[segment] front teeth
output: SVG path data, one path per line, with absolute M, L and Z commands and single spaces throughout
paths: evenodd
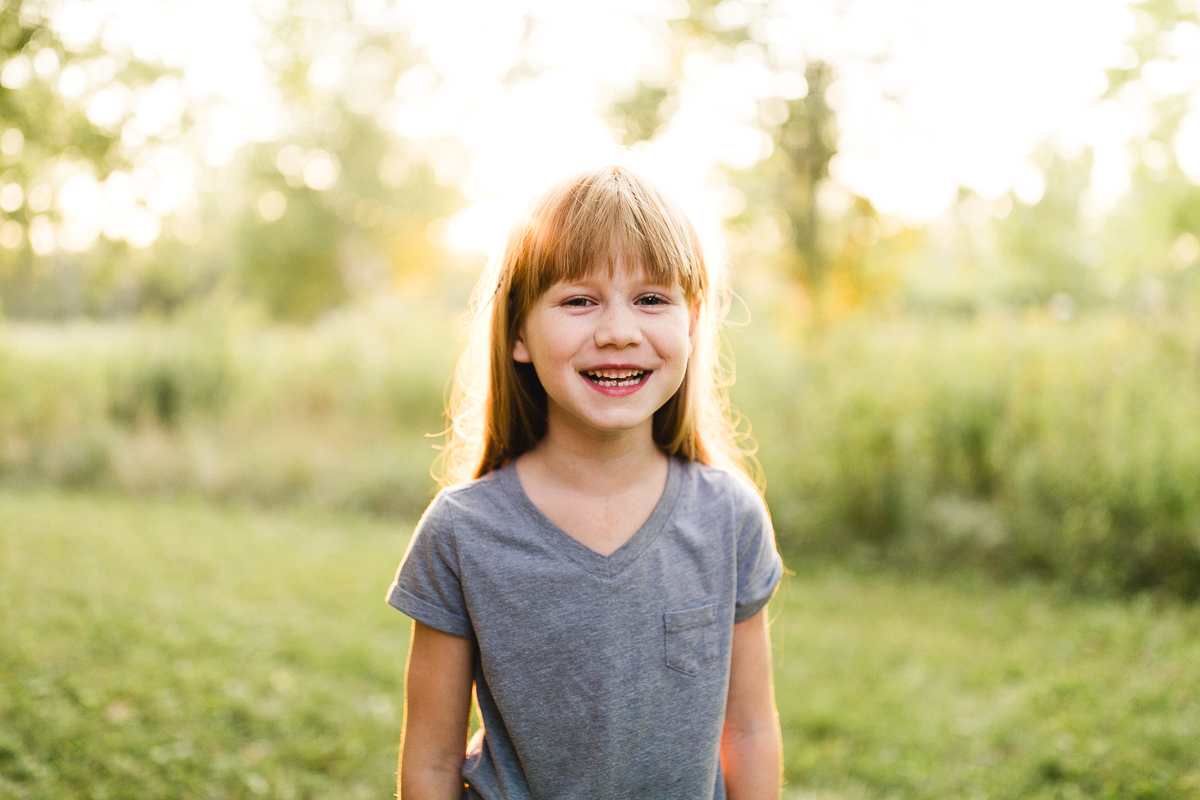
M 610 387 L 630 386 L 639 383 L 645 374 L 645 370 L 588 370 L 586 375 L 594 382 L 601 386 Z

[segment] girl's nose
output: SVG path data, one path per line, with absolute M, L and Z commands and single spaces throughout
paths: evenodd
M 636 318 L 636 312 L 624 303 L 613 303 L 608 306 L 600 317 L 595 334 L 595 342 L 598 347 L 610 346 L 621 347 L 636 346 L 642 342 L 642 334 Z

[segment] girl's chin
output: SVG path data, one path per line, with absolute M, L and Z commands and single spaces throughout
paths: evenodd
M 652 422 L 653 416 L 635 412 L 631 413 L 600 413 L 572 412 L 560 407 L 557 413 L 551 411 L 548 421 L 551 429 L 573 430 L 585 436 L 606 440 L 622 439 L 627 436 L 652 436 Z

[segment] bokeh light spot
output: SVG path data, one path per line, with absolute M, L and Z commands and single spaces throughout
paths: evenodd
M 14 220 L 7 220 L 0 227 L 0 245 L 8 249 L 13 249 L 19 246 L 23 239 L 23 230 L 21 224 Z
M 18 55 L 8 61 L 0 72 L 0 86 L 17 92 L 26 86 L 32 76 L 32 66 L 29 58 L 24 55 Z
M 271 190 L 264 193 L 259 199 L 256 205 L 257 210 L 261 218 L 267 222 L 274 222 L 281 218 L 286 211 L 287 201 L 284 195 L 279 190 Z
M 37 215 L 30 221 L 28 234 L 31 248 L 36 255 L 44 256 L 53 252 L 57 246 L 56 236 L 53 224 L 47 216 Z
M 334 155 L 322 149 L 316 149 L 306 154 L 302 171 L 304 183 L 310 188 L 317 191 L 325 191 L 330 189 L 337 183 L 340 173 L 340 166 Z
M 24 193 L 22 187 L 16 183 L 9 183 L 0 188 L 0 210 L 10 214 L 18 210 L 24 204 Z
M 23 132 L 18 128 L 8 128 L 0 137 L 0 153 L 9 157 L 13 157 L 19 154 L 24 147 L 25 139 Z

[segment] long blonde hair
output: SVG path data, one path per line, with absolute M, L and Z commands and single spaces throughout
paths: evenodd
M 449 440 L 440 460 L 439 484 L 448 485 L 488 474 L 533 448 L 547 432 L 546 395 L 531 365 L 514 361 L 513 346 L 530 308 L 545 291 L 561 280 L 578 280 L 607 264 L 610 273 L 619 259 L 638 265 L 652 281 L 680 286 L 689 303 L 699 303 L 699 331 L 680 389 L 653 415 L 653 439 L 665 454 L 740 471 L 761 486 L 756 464 L 742 446 L 732 418 L 719 359 L 718 330 L 728 308 L 729 292 L 721 265 L 707 263 L 696 230 L 680 206 L 626 166 L 611 165 L 575 176 L 549 189 L 513 227 L 503 247 L 489 263 L 476 286 L 468 318 L 467 347 L 458 363 L 447 413 Z

